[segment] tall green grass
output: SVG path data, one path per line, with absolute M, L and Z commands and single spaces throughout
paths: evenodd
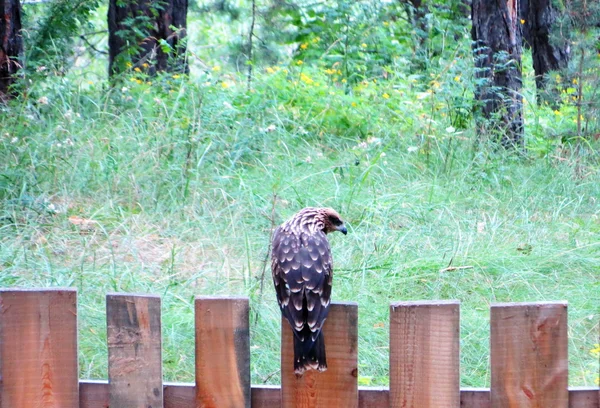
M 489 385 L 489 306 L 491 302 L 568 300 L 570 385 L 590 385 L 597 381 L 597 358 L 591 351 L 598 340 L 600 316 L 600 189 L 597 154 L 576 155 L 571 147 L 553 141 L 545 152 L 528 132 L 529 153 L 503 152 L 485 141 L 477 144 L 471 130 L 454 128 L 448 98 L 462 80 L 451 71 L 430 88 L 400 74 L 392 80 L 357 84 L 348 93 L 346 87 L 332 83 L 320 69 L 295 66 L 259 73 L 250 92 L 234 74 L 204 74 L 193 79 L 167 76 L 149 79 L 138 73 L 121 86 L 111 90 L 85 76 L 73 82 L 58 79 L 34 86 L 28 97 L 4 109 L 0 130 L 0 286 L 73 286 L 78 288 L 81 377 L 106 378 L 107 357 L 104 295 L 110 291 L 153 293 L 163 296 L 164 379 L 192 382 L 194 359 L 193 300 L 199 294 L 239 294 L 251 297 L 252 383 L 278 383 L 280 319 L 266 261 L 272 224 L 278 224 L 306 205 L 335 207 L 348 223 L 349 235 L 330 236 L 335 263 L 333 300 L 359 302 L 359 382 L 364 385 L 385 385 L 388 380 L 388 303 L 399 300 L 457 299 L 461 301 L 461 381 L 464 386 Z M 548 118 L 548 122 L 527 122 L 538 134 L 551 125 L 552 110 L 529 106 L 528 117 Z M 264 293 L 260 292 L 260 278 L 266 265 Z M 450 265 L 470 268 L 443 271 Z

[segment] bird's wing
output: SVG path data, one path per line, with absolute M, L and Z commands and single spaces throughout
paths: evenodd
M 325 234 L 321 232 L 314 234 L 302 233 L 300 237 L 282 230 L 278 228 L 274 233 L 272 251 L 272 273 L 278 300 L 282 313 L 290 323 L 296 336 L 303 336 L 309 331 L 303 330 L 306 326 L 310 330 L 312 341 L 316 339 L 328 314 L 331 293 L 332 273 L 332 258 L 329 244 Z

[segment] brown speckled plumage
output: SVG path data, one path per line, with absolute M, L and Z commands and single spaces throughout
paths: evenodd
M 329 310 L 332 282 L 332 256 L 326 234 L 330 232 L 339 231 L 346 234 L 347 230 L 338 213 L 334 209 L 308 207 L 300 211 L 276 229 L 273 235 L 273 239 L 271 259 L 272 273 L 278 301 L 283 315 L 289 322 L 294 332 L 294 369 L 297 374 L 301 374 L 308 369 L 327 370 L 327 365 L 323 337 L 321 330 Z

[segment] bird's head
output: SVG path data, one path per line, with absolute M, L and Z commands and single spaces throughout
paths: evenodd
M 330 208 L 324 208 L 306 207 L 297 213 L 282 225 L 282 229 L 299 234 L 304 230 L 312 231 L 313 233 L 317 231 L 322 231 L 327 234 L 328 233 L 338 231 L 347 234 L 347 229 L 339 214 L 334 210 Z
M 338 231 L 343 233 L 345 236 L 347 233 L 347 229 L 343 221 L 338 213 L 334 210 L 330 208 L 320 208 L 318 212 L 318 216 L 319 220 L 323 223 L 323 232 L 328 233 Z

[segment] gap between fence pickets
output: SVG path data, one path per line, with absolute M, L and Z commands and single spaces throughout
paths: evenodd
M 195 383 L 164 382 L 164 408 L 195 408 Z M 80 408 L 103 408 L 107 406 L 109 397 L 107 380 L 80 380 Z M 281 403 L 280 385 L 253 385 L 251 391 L 252 408 L 278 408 Z M 600 387 L 569 387 L 569 408 L 600 408 L 599 394 Z M 359 393 L 359 408 L 389 407 L 389 387 L 358 387 Z M 490 388 L 460 388 L 461 407 L 468 408 L 490 408 Z

